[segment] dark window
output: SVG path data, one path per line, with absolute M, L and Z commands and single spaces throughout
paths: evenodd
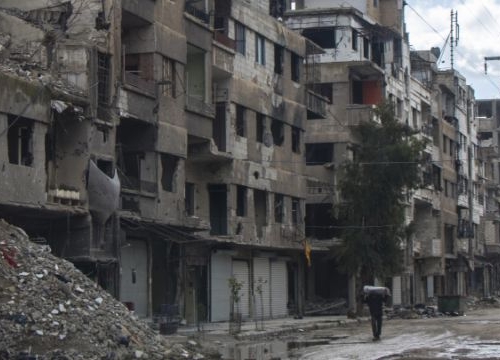
M 319 165 L 332 162 L 333 158 L 333 143 L 317 143 L 315 144 L 306 144 L 306 165 Z
M 8 122 L 7 140 L 8 142 L 8 153 L 9 163 L 14 164 L 28 166 L 32 166 L 34 158 L 33 151 L 33 121 L 28 119 L 12 116 L 9 115 Z
M 309 39 L 321 47 L 325 49 L 329 49 L 336 48 L 336 42 L 335 27 L 322 27 L 320 28 L 309 28 L 304 30 L 302 34 L 305 37 Z
M 286 11 L 285 4 L 285 0 L 270 0 L 270 5 L 269 14 L 273 17 L 277 18 L 279 17 L 283 17 L 284 13 L 285 9 Z
M 170 192 L 176 192 L 176 177 L 177 169 L 179 158 L 175 156 L 168 154 L 161 154 L 162 168 L 162 177 L 161 181 L 163 190 Z
M 300 153 L 300 129 L 292 126 L 291 129 L 292 147 L 292 151 L 295 153 Z
M 333 103 L 333 83 L 322 83 L 320 84 L 316 84 L 315 87 L 316 91 L 322 96 L 326 98 L 331 102 L 329 103 Z
M 300 200 L 297 198 L 292 198 L 292 222 L 294 225 L 299 224 L 300 218 Z
M 271 125 L 271 131 L 273 139 L 273 144 L 279 146 L 283 145 L 284 139 L 284 125 L 281 121 L 273 119 Z
M 369 55 L 370 43 L 368 39 L 367 38 L 363 38 L 363 54 L 364 58 L 369 59 Z
M 358 50 L 358 31 L 353 29 L 352 32 L 352 49 L 354 50 Z
M 185 211 L 186 215 L 191 216 L 195 215 L 195 185 L 192 183 L 186 182 L 185 185 Z
M 265 121 L 265 117 L 264 115 L 260 113 L 256 113 L 256 141 L 262 143 L 264 138 Z
M 246 135 L 246 121 L 245 116 L 246 110 L 243 106 L 239 105 L 236 105 L 236 133 L 238 136 L 245 137 Z
M 241 54 L 245 56 L 246 48 L 246 30 L 244 25 L 240 23 L 236 22 L 235 23 L 235 33 L 236 51 Z
M 300 82 L 300 69 L 302 60 L 301 57 L 294 53 L 291 53 L 291 77 L 292 81 L 299 82 Z
M 98 159 L 96 164 L 99 169 L 109 177 L 111 178 L 114 176 L 113 163 L 112 161 L 102 159 Z
M 241 217 L 246 216 L 247 208 L 247 187 L 237 185 L 237 202 L 236 215 Z
M 223 184 L 208 185 L 209 195 L 210 227 L 211 225 L 210 234 L 213 235 L 227 235 L 228 228 L 227 225 L 227 185 Z
M 274 212 L 275 222 L 279 223 L 283 223 L 284 211 L 284 196 L 281 194 L 275 194 L 274 197 Z
M 98 67 L 98 71 L 97 75 L 98 79 L 97 89 L 98 93 L 98 105 L 108 105 L 109 101 L 110 83 L 110 56 L 106 54 L 98 52 L 97 57 Z
M 258 64 L 265 65 L 265 38 L 261 35 L 256 33 L 255 38 L 255 60 Z
M 282 46 L 275 44 L 274 49 L 274 72 L 277 74 L 283 74 L 283 72 L 284 48 Z

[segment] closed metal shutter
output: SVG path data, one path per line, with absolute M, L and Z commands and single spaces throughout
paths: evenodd
M 270 286 L 271 292 L 271 314 L 273 318 L 284 317 L 288 315 L 287 305 L 288 299 L 288 290 L 287 271 L 286 262 L 282 260 L 271 261 L 271 282 Z
M 397 276 L 392 278 L 392 304 L 395 305 L 401 305 L 402 301 L 402 296 L 401 291 L 402 293 L 401 284 L 401 276 Z
M 148 316 L 148 253 L 146 241 L 132 240 L 127 240 L 127 244 L 121 248 L 121 265 L 120 288 L 120 300 L 133 308 L 136 315 L 140 317 L 144 317 Z
M 248 318 L 250 313 L 249 311 L 250 299 L 250 292 L 249 269 L 249 265 L 247 261 L 239 260 L 232 260 L 232 273 L 236 280 L 242 284 L 240 292 L 240 296 L 239 309 L 235 307 L 235 312 L 237 309 L 241 313 L 243 318 Z
M 229 320 L 230 306 L 230 292 L 228 284 L 228 280 L 231 276 L 231 256 L 227 254 L 217 252 L 217 253 L 212 254 L 210 268 L 210 280 L 211 284 L 210 293 L 210 321 L 225 321 Z
M 253 279 L 255 308 L 255 312 L 257 319 L 262 317 L 267 318 L 271 316 L 270 293 L 270 265 L 269 258 L 253 258 Z M 259 284 L 262 290 L 261 296 L 256 289 Z

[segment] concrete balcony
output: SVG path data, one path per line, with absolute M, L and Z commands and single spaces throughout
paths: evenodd
M 485 246 L 486 250 L 486 254 L 489 255 L 500 255 L 500 244 L 486 244 Z
M 122 22 L 127 26 L 142 26 L 154 23 L 154 14 L 155 0 L 122 0 L 122 9 L 124 12 Z
M 328 100 L 320 95 L 317 94 L 310 90 L 307 90 L 306 96 L 307 106 L 307 119 L 315 119 L 319 118 L 324 119 L 327 117 L 327 106 Z
M 156 85 L 154 81 L 144 79 L 137 75 L 132 72 L 124 72 L 124 85 L 131 87 L 132 90 L 136 90 L 145 94 L 152 97 L 156 97 Z
M 457 206 L 461 208 L 469 208 L 468 194 L 459 194 L 458 197 L 458 201 Z
M 491 159 L 498 159 L 500 156 L 498 145 L 494 145 L 491 140 L 484 140 L 480 142 L 479 146 L 479 150 L 478 154 L 480 159 L 486 160 Z
M 346 106 L 346 120 L 348 126 L 359 126 L 363 122 L 368 122 L 372 121 L 378 123 L 379 121 L 374 111 L 375 107 L 374 105 L 358 105 L 354 104 Z
M 477 131 L 478 132 L 488 132 L 493 130 L 496 129 L 495 122 L 493 118 L 484 118 L 480 117 L 482 118 L 476 118 L 476 122 L 478 126 Z
M 214 80 L 227 78 L 231 77 L 234 71 L 234 40 L 229 38 L 226 35 L 216 32 L 214 34 L 214 40 L 212 49 L 213 59 L 212 57 L 213 69 L 213 76 Z

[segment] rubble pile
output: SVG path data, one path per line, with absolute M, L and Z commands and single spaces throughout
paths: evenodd
M 25 232 L 0 220 L 0 360 L 13 359 L 33 360 L 38 359 L 177 359 L 204 359 L 205 357 L 197 352 L 199 346 L 193 342 L 185 344 L 169 344 L 168 339 L 157 333 L 145 323 L 138 319 L 122 304 L 79 271 L 69 262 L 51 255 L 49 246 L 32 243 Z

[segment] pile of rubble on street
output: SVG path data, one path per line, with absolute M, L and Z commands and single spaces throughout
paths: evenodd
M 0 360 L 13 359 L 33 360 L 38 359 L 177 359 L 208 359 L 207 355 L 202 355 L 199 345 L 193 341 L 183 344 L 169 344 L 168 339 L 154 331 L 145 323 L 138 319 L 122 304 L 79 271 L 69 262 L 51 255 L 49 247 L 31 242 L 25 232 L 0 220 Z

